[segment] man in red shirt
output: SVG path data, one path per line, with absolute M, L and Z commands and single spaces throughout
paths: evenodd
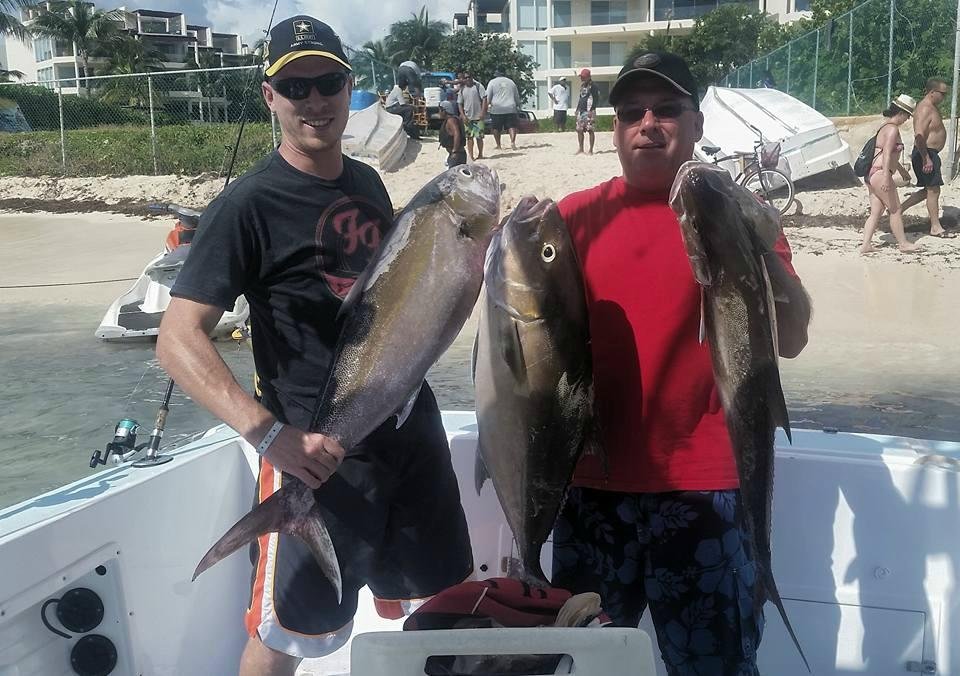
M 677 220 L 667 201 L 678 168 L 691 157 L 704 128 L 695 82 L 684 60 L 669 53 L 650 52 L 639 55 L 622 69 L 608 97 L 615 110 L 614 138 L 624 175 L 563 199 L 559 206 L 573 238 L 584 275 L 590 318 L 596 398 L 608 466 L 594 456 L 584 456 L 554 534 L 554 586 L 601 593 L 606 611 L 618 626 L 636 626 L 648 604 L 669 674 L 756 674 L 756 654 L 763 627 L 762 609 L 753 603 L 754 568 L 745 532 L 740 528 L 738 479 L 732 448 L 714 378 L 708 345 L 699 341 L 701 294 L 690 267 Z M 787 301 L 776 304 L 780 355 L 794 358 L 806 345 L 810 303 L 792 266 L 790 248 L 782 234 L 767 262 L 774 288 Z

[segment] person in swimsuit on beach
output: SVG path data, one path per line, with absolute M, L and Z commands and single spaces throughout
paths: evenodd
M 906 239 L 902 210 L 893 175 L 896 171 L 909 182 L 910 175 L 899 162 L 904 148 L 900 133 L 900 128 L 912 114 L 916 104 L 910 96 L 900 94 L 883 113 L 887 120 L 877 133 L 874 160 L 865 180 L 869 195 L 871 210 L 864 227 L 863 241 L 859 251 L 864 254 L 878 250 L 872 245 L 872 237 L 885 210 L 889 214 L 890 228 L 896 238 L 900 252 L 913 252 L 921 248 Z

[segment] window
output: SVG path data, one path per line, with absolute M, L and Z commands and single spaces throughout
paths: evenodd
M 33 39 L 35 59 L 38 62 L 49 60 L 53 58 L 53 40 L 49 37 L 44 36 Z
M 144 33 L 164 34 L 167 33 L 167 25 L 166 21 L 155 19 L 141 19 L 141 24 L 140 31 Z
M 592 42 L 592 52 L 591 65 L 596 67 L 605 66 L 620 66 L 626 61 L 629 47 L 628 43 L 622 42 Z
M 629 47 L 628 43 L 622 42 L 612 42 L 610 45 L 610 65 L 619 66 L 623 65 L 626 61 L 629 51 Z
M 654 14 L 655 20 L 683 19 L 698 18 L 722 5 L 731 4 L 740 4 L 740 0 L 655 0 L 655 9 Z M 795 0 L 795 2 L 801 2 L 806 0 Z
M 592 52 L 591 65 L 595 67 L 600 67 L 612 65 L 610 61 L 610 42 L 592 42 Z
M 553 27 L 557 28 L 572 27 L 572 9 L 570 0 L 554 0 L 553 5 L 554 14 L 553 17 Z
M 599 97 L 599 101 L 597 101 L 597 107 L 605 107 L 609 105 L 609 94 L 611 86 L 611 81 L 594 81 L 598 89 Z
M 568 68 L 572 68 L 572 55 L 571 42 L 567 41 L 553 41 L 553 63 L 552 67 L 555 69 Z
M 535 64 L 534 70 L 544 70 L 548 68 L 546 41 L 518 40 L 517 42 L 518 48 L 522 53 L 528 55 L 534 60 Z
M 811 0 L 794 0 L 794 12 L 805 11 L 810 11 L 811 7 Z
M 622 23 L 627 23 L 627 0 L 593 0 L 591 3 L 591 25 L 604 25 Z
M 518 0 L 518 30 L 544 30 L 548 28 L 547 0 Z

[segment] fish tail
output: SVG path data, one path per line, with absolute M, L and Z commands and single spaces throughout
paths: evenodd
M 774 603 L 789 634 L 808 672 L 812 673 L 810 666 L 790 621 L 787 615 L 771 571 L 767 570 L 762 570 L 762 582 L 763 592 L 766 598 Z
M 195 570 L 193 580 L 210 567 L 261 535 L 271 532 L 282 532 L 299 538 L 309 547 L 322 571 L 334 589 L 339 604 L 342 597 L 342 581 L 338 559 L 328 530 L 324 522 L 318 505 L 313 496 L 313 491 L 296 478 L 285 482 L 281 489 L 253 509 L 228 530 L 206 553 Z

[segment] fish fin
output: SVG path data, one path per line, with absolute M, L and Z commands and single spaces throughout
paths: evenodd
M 422 388 L 422 381 L 413 392 L 400 410 L 396 412 L 397 420 L 396 428 L 398 429 L 402 426 L 409 416 L 416 403 Z
M 787 615 L 781 598 L 771 572 L 766 570 L 761 571 L 763 592 L 767 599 L 773 602 L 778 611 L 785 626 L 808 672 L 812 674 L 812 670 L 801 646 L 798 638 Z
M 705 289 L 702 285 L 700 288 L 700 307 L 699 330 L 699 335 L 698 339 L 700 344 L 704 343 L 706 336 L 705 305 L 706 305 L 705 293 Z
M 340 321 L 351 312 L 354 307 L 358 304 L 363 294 L 363 289 L 371 273 L 370 272 L 374 266 L 368 264 L 362 273 L 355 279 L 353 284 L 344 299 L 338 311 L 335 321 Z
M 779 371 L 776 364 L 769 364 L 767 368 L 771 372 L 764 374 L 767 389 L 766 404 L 773 424 L 782 428 L 792 445 L 792 436 L 787 408 L 780 379 Z
M 776 301 L 774 296 L 772 284 L 764 257 L 761 255 L 759 258 L 763 281 L 764 281 L 767 304 L 767 312 L 770 325 L 773 342 L 773 353 L 775 357 L 775 361 L 779 363 L 779 338 L 776 311 Z
M 479 345 L 479 329 L 474 337 L 471 356 L 470 370 L 471 374 L 471 381 L 474 386 L 476 383 L 476 370 Z
M 480 445 L 478 444 L 475 457 L 475 471 L 474 473 L 475 485 L 478 497 L 481 493 L 481 491 L 484 484 L 489 477 L 489 473 L 484 460 Z
M 338 559 L 330 535 L 312 491 L 298 479 L 293 478 L 284 483 L 280 490 L 255 507 L 235 524 L 212 546 L 199 563 L 193 575 L 193 581 L 207 569 L 261 535 L 272 532 L 280 532 L 295 536 L 305 542 L 313 554 L 319 566 L 333 588 L 339 604 L 342 598 L 342 581 Z
M 510 320 L 502 327 L 500 338 L 501 355 L 513 376 L 515 382 L 525 386 L 527 382 L 527 375 L 522 344 L 519 334 L 519 330 L 516 321 Z

